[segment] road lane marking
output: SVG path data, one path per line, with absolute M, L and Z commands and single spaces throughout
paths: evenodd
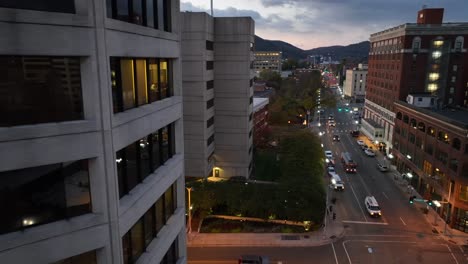
M 455 261 L 456 264 L 460 264 L 459 263 L 456 258 L 451 249 L 447 244 L 443 244 L 441 245 L 445 245 Z
M 342 247 L 343 246 L 345 252 L 348 259 L 349 264 L 352 264 L 352 262 L 346 247 L 346 243 L 349 242 L 365 242 L 382 243 L 406 243 L 415 244 L 418 242 L 402 241 L 385 241 L 367 240 L 347 240 L 342 243 Z M 458 262 L 456 263 L 458 264 Z
M 331 243 L 332 248 L 334 255 L 336 264 L 340 263 L 338 261 L 336 252 L 334 247 L 334 243 Z
M 356 200 L 361 211 L 363 215 L 365 220 L 366 220 L 367 223 L 368 221 L 366 215 L 365 215 L 363 210 L 360 204 L 359 199 L 358 199 L 356 194 L 351 184 L 349 184 L 352 191 Z
M 386 192 L 382 192 L 383 196 L 389 200 L 390 200 L 389 197 L 384 193 Z
M 406 224 L 402 218 L 400 217 L 401 222 L 402 220 L 403 225 L 407 226 L 406 225 Z
M 343 223 L 346 223 L 361 224 L 378 225 L 389 225 L 388 223 L 384 222 L 368 222 L 360 221 L 346 220 L 342 220 Z

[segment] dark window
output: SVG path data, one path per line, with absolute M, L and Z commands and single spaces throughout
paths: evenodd
M 207 90 L 213 89 L 214 87 L 214 80 L 209 80 L 211 81 L 207 81 L 206 84 Z
M 443 164 L 447 164 L 448 154 L 445 152 L 438 149 L 436 151 L 436 156 L 435 156 L 437 160 L 441 161 Z
M 253 85 L 253 79 L 250 79 L 249 83 L 249 87 L 252 87 Z
M 207 128 L 211 127 L 214 123 L 214 116 L 210 118 L 207 120 L 207 125 L 206 126 Z
M 0 56 L 0 126 L 12 126 L 54 122 L 60 122 L 84 119 L 81 82 L 80 59 L 76 57 L 58 57 Z
M 129 145 L 116 153 L 116 162 L 118 175 L 119 191 L 120 198 L 129 193 L 136 185 L 140 183 L 162 164 L 173 156 L 175 149 L 174 131 L 173 124 L 171 124 Z
M 96 251 L 94 250 L 92 251 L 87 252 L 74 256 L 55 262 L 51 263 L 52 264 L 97 264 L 96 255 Z
M 69 13 L 75 13 L 75 9 L 74 0 L 37 0 L 31 1 L 21 0 L 23 1 L 17 0 L 2 0 L 0 3 L 0 7 L 10 8 L 17 9 L 24 9 L 40 11 L 54 12 Z
M 253 97 L 252 95 L 249 99 L 249 103 L 252 104 L 253 102 Z
M 249 138 L 252 137 L 252 128 L 249 133 Z
M 457 150 L 460 150 L 461 148 L 461 142 L 458 138 L 454 138 L 452 145 L 453 148 Z
M 170 4 L 170 0 L 106 0 L 107 12 L 107 17 L 119 20 L 126 22 L 149 27 L 166 31 L 171 31 L 171 18 L 170 13 L 171 9 Z
M 142 59 L 120 58 L 110 57 L 111 77 L 111 81 L 113 97 L 113 103 L 114 113 L 121 112 L 139 106 L 150 103 L 172 96 L 171 85 L 171 61 L 164 59 Z
M 458 168 L 458 160 L 456 159 L 451 159 L 449 165 L 450 169 L 456 172 L 457 172 Z
M 252 146 L 250 146 L 249 149 L 248 153 L 250 154 L 252 151 Z
M 409 132 L 408 135 L 409 142 L 414 144 L 415 142 L 415 135 L 413 133 Z
M 207 140 L 207 146 L 208 146 L 212 145 L 210 144 L 214 142 L 214 134 L 212 134 Z
M 213 61 L 206 61 L 206 70 L 213 70 L 214 66 L 214 65 Z
M 432 156 L 434 151 L 433 146 L 430 144 L 426 144 L 425 149 L 426 153 L 427 153 Z
M 404 115 L 403 118 L 403 122 L 407 124 L 408 124 L 409 120 L 409 117 L 406 115 Z
M 175 191 L 177 186 L 173 183 L 157 201 L 154 205 L 149 208 L 145 213 L 122 238 L 122 242 L 124 263 L 136 263 L 138 259 L 146 249 L 154 238 L 158 237 L 158 233 L 175 211 L 177 203 Z
M 213 41 L 207 40 L 206 41 L 206 50 L 212 50 L 210 51 L 214 50 L 214 48 Z
M 206 102 L 206 109 L 209 109 L 213 107 L 214 105 L 214 98 L 209 100 Z
M 179 258 L 178 245 L 178 239 L 176 238 L 177 239 L 173 242 L 160 263 L 161 264 L 176 264 Z
M 253 116 L 252 112 L 249 116 L 249 121 L 251 121 Z
M 79 161 L 61 163 L 28 168 L 10 171 L 0 172 L 0 206 L 5 213 L 0 218 L 0 234 L 12 232 L 33 226 L 40 225 L 89 213 L 91 212 L 90 182 L 88 172 L 88 160 L 81 160 Z

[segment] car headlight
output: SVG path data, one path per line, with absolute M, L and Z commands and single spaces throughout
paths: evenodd
M 381 212 L 379 212 L 380 217 L 381 216 Z
M 369 214 L 374 215 L 374 213 L 372 212 Z

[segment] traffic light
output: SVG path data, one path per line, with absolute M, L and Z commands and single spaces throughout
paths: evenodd
M 339 106 L 338 111 L 341 112 L 342 110 L 341 106 L 340 108 Z
M 336 213 L 333 213 L 333 220 L 337 219 L 336 218 Z
M 427 200 L 428 205 L 431 206 L 432 206 L 432 200 Z
M 416 198 L 416 196 L 410 196 L 409 201 L 410 204 L 413 204 L 414 202 L 414 198 Z

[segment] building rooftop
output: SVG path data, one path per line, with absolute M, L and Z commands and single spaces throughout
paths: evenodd
M 468 22 L 450 22 L 452 23 L 432 24 L 427 24 L 407 23 L 378 32 L 371 34 L 370 38 L 372 38 L 400 31 L 403 32 L 415 30 L 422 31 L 433 31 L 442 30 L 446 34 L 452 34 L 456 35 L 460 34 L 460 30 L 468 30 Z
M 260 109 L 269 104 L 269 99 L 267 98 L 262 98 L 254 97 L 253 100 L 253 110 L 254 114 L 256 112 Z
M 403 106 L 433 117 L 442 121 L 459 127 L 464 129 L 468 129 L 468 110 L 461 108 L 453 108 L 437 109 L 423 108 L 412 105 L 402 101 L 398 101 L 395 103 Z

